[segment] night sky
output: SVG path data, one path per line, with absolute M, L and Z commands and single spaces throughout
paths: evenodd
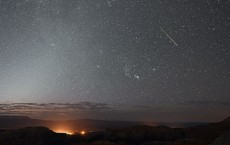
M 201 0 L 197 1 L 187 0 L 0 0 L 0 115 L 25 115 L 37 118 L 60 119 L 74 119 L 83 118 L 142 121 L 214 121 L 223 119 L 230 114 L 230 0 Z

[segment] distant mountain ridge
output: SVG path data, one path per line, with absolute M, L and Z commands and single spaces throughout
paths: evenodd
M 116 128 L 109 128 L 103 131 L 99 131 L 87 132 L 84 136 L 78 133 L 73 135 L 69 135 L 62 133 L 56 133 L 49 129 L 45 127 L 25 127 L 27 128 L 9 130 L 5 129 L 0 129 L 0 145 L 60 145 L 115 145 L 119 144 L 126 145 L 131 145 L 129 144 L 137 145 L 141 144 L 148 145 L 229 145 L 230 141 L 230 126 L 229 117 L 224 120 L 220 122 L 214 123 L 210 123 L 205 125 L 193 127 L 183 128 L 172 128 L 165 126 L 160 126 L 136 125 L 124 127 Z M 96 125 L 105 123 L 106 124 L 113 125 L 113 123 L 123 123 L 118 121 L 110 121 L 110 122 L 98 120 L 84 120 L 77 120 L 80 122 L 85 122 L 86 124 L 81 125 L 90 125 L 89 123 L 95 122 L 94 126 Z M 28 120 L 28 117 L 16 117 L 17 119 Z M 1 117 L 6 121 L 13 118 L 11 117 Z M 72 122 L 76 123 L 76 120 Z M 66 122 L 70 122 L 72 121 L 66 121 Z
M 125 121 L 112 121 L 104 120 L 84 119 L 71 120 L 61 121 L 55 121 L 45 120 L 33 119 L 26 116 L 0 116 L 0 129 L 14 129 L 26 127 L 31 126 L 29 127 L 44 126 L 50 128 L 55 128 L 61 124 L 66 124 L 74 130 L 83 130 L 81 129 L 88 130 L 103 130 L 106 128 L 117 128 L 133 126 L 138 125 L 147 125 L 156 126 L 160 125 L 174 127 L 188 127 L 208 124 L 206 123 L 186 122 L 182 123 L 172 122 L 165 122 L 147 123 L 143 122 Z
M 58 121 L 52 121 L 46 120 L 32 119 L 26 116 L 0 116 L 0 129 L 15 129 L 27 127 L 33 127 L 42 126 L 47 127 L 52 129 L 58 127 L 56 126 L 66 125 L 76 131 L 77 130 L 103 130 L 106 128 L 117 128 L 131 126 L 137 125 L 141 125 L 144 124 L 140 122 L 124 121 L 111 121 L 103 120 L 83 119 L 74 120 Z

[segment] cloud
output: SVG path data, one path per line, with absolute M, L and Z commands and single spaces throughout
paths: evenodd
M 199 100 L 195 101 L 187 101 L 179 104 L 186 106 L 190 106 L 205 107 L 230 107 L 230 102 L 228 101 L 223 101 L 207 100 Z
M 84 102 L 81 102 L 72 104 L 68 103 L 49 103 L 45 104 L 33 103 L 1 103 L 0 106 L 0 114 L 6 114 L 11 115 L 15 114 L 20 115 L 29 115 L 47 112 L 85 112 L 83 111 L 88 112 L 98 111 L 96 112 L 104 111 L 108 111 L 113 109 L 113 106 L 108 104 L 102 103 Z

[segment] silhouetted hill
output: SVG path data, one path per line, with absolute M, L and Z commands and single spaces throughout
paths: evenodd
M 0 133 L 0 145 L 64 145 L 67 141 L 67 135 L 65 134 L 59 134 L 55 133 L 47 128 L 43 127 L 27 127 L 29 128 L 25 128 L 16 130 L 7 131 L 2 133 Z
M 229 131 L 230 131 L 230 122 L 228 121 L 229 117 L 228 118 L 223 121 L 222 121 L 218 123 L 209 123 L 208 125 L 193 127 L 184 129 L 186 133 L 186 138 L 189 138 L 191 143 L 194 142 L 199 145 L 203 145 L 212 143 L 214 140 L 223 134 Z
M 230 132 L 228 132 L 224 134 L 219 137 L 211 144 L 209 145 L 230 145 Z
M 136 126 L 127 128 L 119 129 L 113 129 L 107 130 L 106 135 L 107 139 L 112 142 L 120 143 L 133 144 L 141 144 L 144 142 L 168 142 L 177 141 L 175 140 L 183 139 L 185 136 L 185 132 L 181 129 L 175 128 L 171 128 L 164 126 L 153 127 L 151 126 Z
M 172 128 L 165 126 L 158 126 L 136 125 L 127 127 L 126 125 L 130 124 L 130 122 L 110 121 L 112 122 L 97 120 L 84 120 L 66 121 L 66 122 L 75 124 L 79 122 L 80 123 L 85 126 L 88 125 L 92 128 L 99 124 L 99 128 L 106 126 L 112 126 L 109 130 L 109 128 L 104 131 L 88 132 L 84 135 L 77 134 L 71 135 L 56 133 L 44 127 L 29 127 L 21 129 L 11 130 L 4 129 L 0 130 L 0 145 L 118 145 L 137 145 L 141 144 L 146 145 L 229 145 L 230 131 L 230 127 L 229 116 L 228 118 L 218 123 L 212 123 L 205 125 L 193 127 L 185 128 Z M 16 117 L 20 123 L 21 120 L 30 120 L 30 118 L 24 117 Z M 119 123 L 125 126 L 125 127 L 114 128 L 113 126 L 117 126 L 113 123 Z M 10 120 L 10 117 L 5 117 L 4 120 Z

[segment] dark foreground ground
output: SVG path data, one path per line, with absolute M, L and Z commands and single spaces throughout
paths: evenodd
M 71 135 L 56 133 L 44 127 L 30 127 L 19 129 L 14 130 L 10 130 L 0 129 L 0 145 L 230 145 L 230 117 L 219 123 L 214 123 L 201 126 L 185 128 L 171 128 L 164 126 L 158 126 L 156 127 L 141 125 L 131 127 L 127 127 L 116 129 L 107 129 L 104 131 L 93 132 L 89 132 L 84 135 L 77 134 Z

